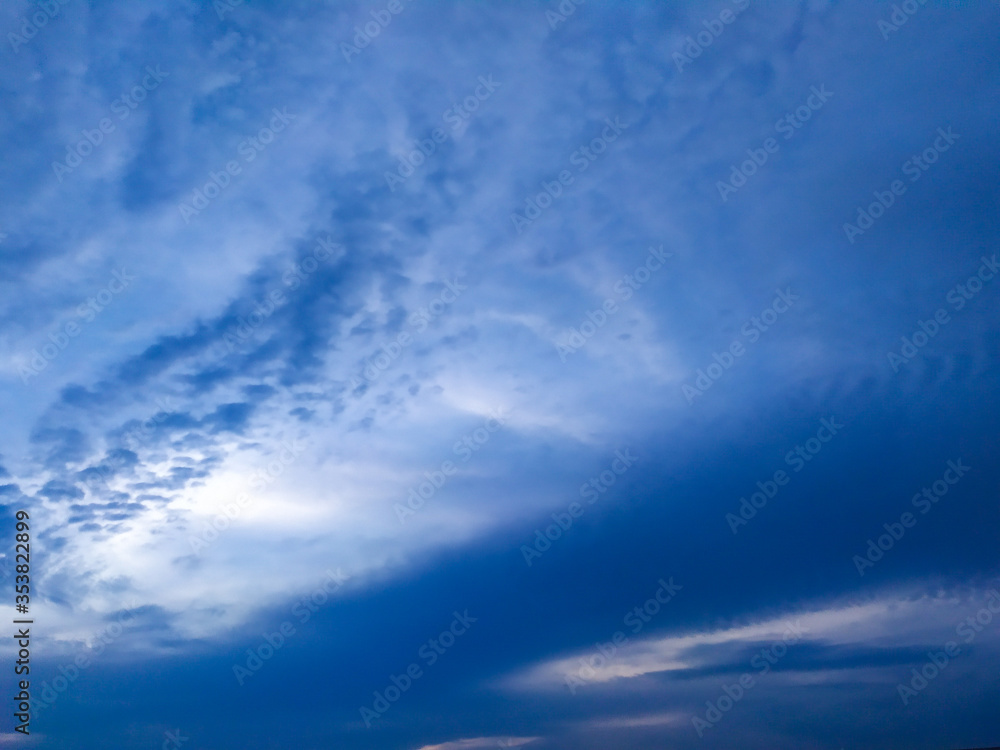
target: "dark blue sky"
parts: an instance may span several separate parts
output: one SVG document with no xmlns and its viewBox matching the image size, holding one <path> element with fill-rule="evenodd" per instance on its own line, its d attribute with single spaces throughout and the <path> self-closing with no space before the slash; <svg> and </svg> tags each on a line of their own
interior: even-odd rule
<svg viewBox="0 0 1000 750">
<path fill-rule="evenodd" d="M 0 747 L 90 748 L 487 750 L 493 748 L 957 748 L 1000 744 L 1000 478 L 996 437 L 1000 420 L 1000 187 L 1000 14 L 995 3 L 712 2 L 708 3 L 220 2 L 5 4 L 2 8 L 0 207 L 0 478 L 4 612 L 14 615 L 13 516 L 21 508 L 32 515 L 32 737 L 22 738 L 3 715 Z M 8 642 L 0 685 L 14 689 Z"/>
</svg>

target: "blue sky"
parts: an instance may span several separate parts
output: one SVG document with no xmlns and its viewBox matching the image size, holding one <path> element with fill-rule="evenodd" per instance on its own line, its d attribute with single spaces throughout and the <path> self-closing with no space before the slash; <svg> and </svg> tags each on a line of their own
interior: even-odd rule
<svg viewBox="0 0 1000 750">
<path fill-rule="evenodd" d="M 998 363 L 1000 16 L 994 3 L 707 2 L 151 2 L 131 4 L 9 2 L 0 10 L 3 161 L 0 171 L 0 392 L 4 610 L 13 616 L 15 512 L 32 517 L 32 735 L 0 723 L 0 745 L 54 748 L 611 748 L 951 748 L 998 744 L 1000 472 L 997 467 Z"/>
</svg>

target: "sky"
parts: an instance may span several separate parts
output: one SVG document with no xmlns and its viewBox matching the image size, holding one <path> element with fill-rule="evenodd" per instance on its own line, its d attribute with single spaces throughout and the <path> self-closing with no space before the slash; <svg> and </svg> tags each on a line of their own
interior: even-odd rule
<svg viewBox="0 0 1000 750">
<path fill-rule="evenodd" d="M 142 3 L 11 0 L 0 9 L 0 414 L 0 577 L 5 621 L 30 616 L 30 674 L 16 676 L 17 638 L 3 638 L 1 747 L 244 749 L 530 750 L 969 748 L 1000 744 L 1000 469 L 996 436 L 1000 422 L 1000 187 L 1000 9 L 995 2 L 531 2 L 150 0 Z M 15 534 L 30 535 L 29 613 L 17 612 Z M 8 706 L 29 679 L 30 723 L 17 719 Z"/>
</svg>

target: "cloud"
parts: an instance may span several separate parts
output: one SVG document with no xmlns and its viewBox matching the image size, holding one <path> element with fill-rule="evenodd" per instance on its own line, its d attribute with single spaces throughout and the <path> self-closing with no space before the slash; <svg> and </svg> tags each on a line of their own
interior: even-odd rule
<svg viewBox="0 0 1000 750">
<path fill-rule="evenodd" d="M 482 737 L 470 739 L 462 739 L 439 744 L 422 746 L 419 750 L 488 750 L 498 747 L 504 748 L 511 747 L 520 747 L 528 744 L 539 738 L 535 737 Z"/>
<path fill-rule="evenodd" d="M 923 657 L 923 648 L 934 647 L 942 632 L 956 629 L 956 592 L 940 593 L 935 596 L 888 591 L 876 600 L 861 603 L 834 601 L 819 609 L 793 610 L 767 621 L 736 625 L 724 629 L 636 638 L 626 636 L 628 642 L 614 649 L 612 643 L 604 651 L 615 651 L 611 656 L 594 648 L 535 666 L 504 679 L 503 685 L 519 689 L 565 689 L 570 675 L 582 686 L 663 673 L 680 680 L 731 674 L 767 667 L 768 671 L 864 669 L 910 663 Z M 990 598 L 990 592 L 978 591 L 962 606 L 974 610 Z M 782 656 L 780 664 L 769 656 L 777 644 Z"/>
</svg>

